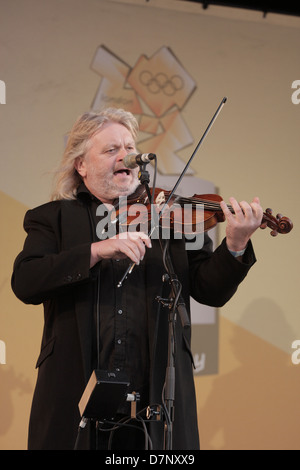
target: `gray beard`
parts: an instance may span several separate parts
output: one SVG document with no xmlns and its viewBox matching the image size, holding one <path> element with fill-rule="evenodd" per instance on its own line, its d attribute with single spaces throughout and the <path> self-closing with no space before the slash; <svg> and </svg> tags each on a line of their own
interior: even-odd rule
<svg viewBox="0 0 300 470">
<path fill-rule="evenodd" d="M 111 183 L 110 181 L 106 181 L 105 186 L 105 197 L 108 199 L 114 200 L 120 196 L 128 196 L 135 192 L 140 183 L 139 180 L 137 180 L 132 182 L 129 186 L 130 187 L 124 188 L 125 187 L 120 188 L 116 185 Z"/>
</svg>

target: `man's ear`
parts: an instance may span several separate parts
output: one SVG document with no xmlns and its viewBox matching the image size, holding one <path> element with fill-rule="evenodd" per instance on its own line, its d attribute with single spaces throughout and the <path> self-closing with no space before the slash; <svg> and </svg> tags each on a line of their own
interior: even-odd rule
<svg viewBox="0 0 300 470">
<path fill-rule="evenodd" d="M 83 179 L 86 175 L 86 168 L 85 161 L 83 157 L 77 157 L 75 160 L 75 161 L 74 165 L 77 171 Z"/>
</svg>

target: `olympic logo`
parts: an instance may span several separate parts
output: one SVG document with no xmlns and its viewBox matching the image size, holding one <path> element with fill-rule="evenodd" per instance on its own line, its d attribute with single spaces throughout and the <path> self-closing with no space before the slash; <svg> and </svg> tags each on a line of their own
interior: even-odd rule
<svg viewBox="0 0 300 470">
<path fill-rule="evenodd" d="M 172 96 L 178 91 L 184 88 L 184 82 L 182 78 L 178 75 L 174 75 L 170 78 L 164 73 L 159 73 L 154 76 L 150 71 L 146 70 L 142 72 L 140 72 L 139 79 L 142 85 L 146 86 L 148 91 L 153 94 L 156 94 L 162 91 L 166 96 Z"/>
</svg>

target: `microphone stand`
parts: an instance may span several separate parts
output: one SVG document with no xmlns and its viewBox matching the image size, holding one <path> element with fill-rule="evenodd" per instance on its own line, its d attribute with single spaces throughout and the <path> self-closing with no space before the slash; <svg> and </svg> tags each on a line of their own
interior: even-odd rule
<svg viewBox="0 0 300 470">
<path fill-rule="evenodd" d="M 172 450 L 173 431 L 175 392 L 175 329 L 177 317 L 177 313 L 179 314 L 183 328 L 190 328 L 190 323 L 185 304 L 181 295 L 181 284 L 175 273 L 169 250 L 169 240 L 166 241 L 163 249 L 161 239 L 159 239 L 163 252 L 163 262 L 167 273 L 163 278 L 163 282 L 169 281 L 170 289 L 169 299 L 164 299 L 160 297 L 155 298 L 164 306 L 168 306 L 169 310 L 169 316 L 168 320 L 169 324 L 168 333 L 168 354 L 166 372 L 163 393 L 165 404 L 163 403 L 165 421 L 164 428 L 164 450 Z M 205 138 L 227 99 L 225 96 L 221 102 L 189 160 L 178 179 L 167 200 L 160 211 L 157 221 L 158 223 L 164 211 L 187 170 L 200 146 Z M 146 164 L 140 165 L 139 177 L 143 185 L 144 183 L 150 202 L 152 198 L 149 186 L 149 174 L 146 170 Z M 119 288 L 131 272 L 136 263 L 133 263 L 127 270 L 122 279 L 118 285 Z"/>
<path fill-rule="evenodd" d="M 190 327 L 190 323 L 185 304 L 181 295 L 181 285 L 175 273 L 169 251 L 169 240 L 166 240 L 164 248 L 161 239 L 159 239 L 163 255 L 163 262 L 167 273 L 163 277 L 163 282 L 169 281 L 170 285 L 170 292 L 169 299 L 163 299 L 157 296 L 156 300 L 164 305 L 168 305 L 169 309 L 169 316 L 168 320 L 169 324 L 168 333 L 168 356 L 164 390 L 164 398 L 165 402 L 164 413 L 165 420 L 164 429 L 164 450 L 172 450 L 172 441 L 174 414 L 175 386 L 175 328 L 177 313 L 180 315 L 182 326 L 185 328 Z M 140 164 L 139 176 L 140 182 L 144 185 L 150 202 L 152 197 L 149 185 L 150 178 L 149 173 L 146 169 L 146 163 Z"/>
<path fill-rule="evenodd" d="M 168 322 L 168 352 L 166 372 L 163 393 L 163 405 L 165 422 L 164 425 L 164 450 L 172 450 L 173 425 L 174 417 L 175 387 L 175 359 L 176 353 L 175 349 L 176 343 L 175 331 L 177 316 L 179 314 L 183 328 L 187 328 L 190 327 L 190 322 L 184 302 L 181 296 L 181 284 L 176 275 L 174 270 L 169 251 L 169 240 L 166 240 L 163 250 L 163 260 L 167 273 L 163 277 L 163 282 L 169 281 L 170 289 L 169 299 L 162 299 L 160 296 L 155 298 L 163 305 L 169 307 Z"/>
</svg>

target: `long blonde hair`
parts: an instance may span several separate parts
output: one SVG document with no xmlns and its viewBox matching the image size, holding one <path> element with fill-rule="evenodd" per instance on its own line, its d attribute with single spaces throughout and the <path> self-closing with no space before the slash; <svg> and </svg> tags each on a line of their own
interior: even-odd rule
<svg viewBox="0 0 300 470">
<path fill-rule="evenodd" d="M 110 122 L 115 122 L 124 125 L 131 133 L 135 141 L 138 133 L 138 123 L 133 114 L 122 109 L 112 108 L 108 108 L 100 112 L 86 112 L 79 117 L 74 124 L 69 134 L 67 143 L 60 165 L 55 173 L 54 188 L 51 196 L 51 200 L 68 199 L 75 199 L 78 186 L 81 184 L 82 180 L 75 167 L 75 161 L 77 157 L 84 157 L 90 146 L 90 141 L 92 136 L 101 129 L 104 124 Z"/>
</svg>

